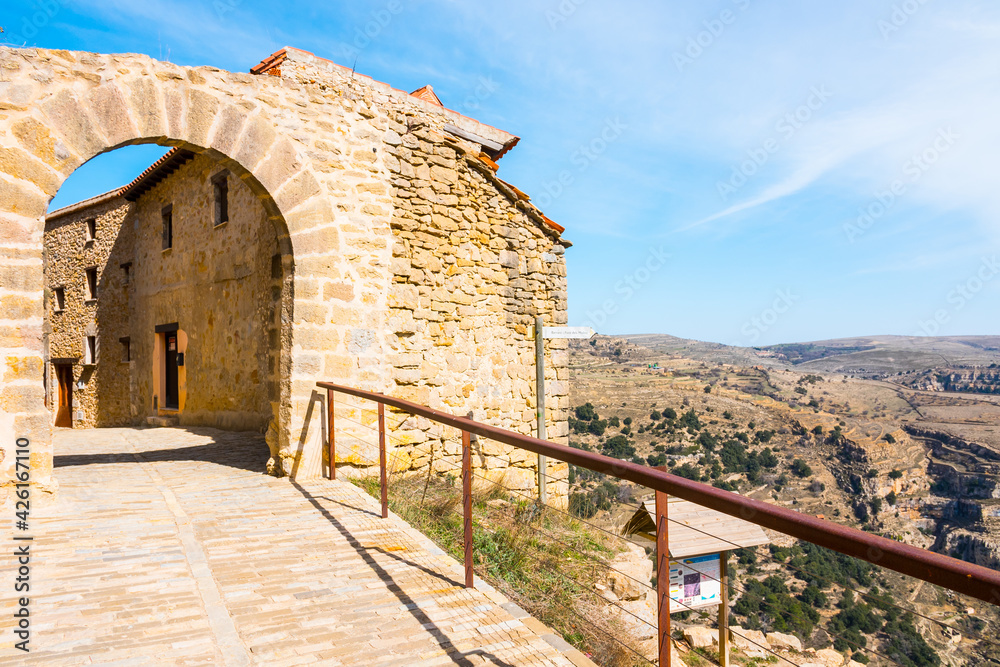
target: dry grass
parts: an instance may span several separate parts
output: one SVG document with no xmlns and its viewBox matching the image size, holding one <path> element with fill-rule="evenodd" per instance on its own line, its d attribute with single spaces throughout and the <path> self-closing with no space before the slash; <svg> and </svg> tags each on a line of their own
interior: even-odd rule
<svg viewBox="0 0 1000 667">
<path fill-rule="evenodd" d="M 473 500 L 475 569 L 477 574 L 535 617 L 554 629 L 597 663 L 609 667 L 630 667 L 649 664 L 626 647 L 637 643 L 628 639 L 623 627 L 606 613 L 607 602 L 595 593 L 594 584 L 603 581 L 607 567 L 601 563 L 611 558 L 620 548 L 612 538 L 558 511 L 541 510 L 521 496 L 509 494 L 499 482 L 491 486 L 474 489 Z M 461 486 L 454 478 L 415 476 L 397 476 L 390 480 L 390 508 L 460 562 L 463 556 Z M 355 482 L 376 498 L 379 492 L 378 478 L 361 478 Z"/>
</svg>

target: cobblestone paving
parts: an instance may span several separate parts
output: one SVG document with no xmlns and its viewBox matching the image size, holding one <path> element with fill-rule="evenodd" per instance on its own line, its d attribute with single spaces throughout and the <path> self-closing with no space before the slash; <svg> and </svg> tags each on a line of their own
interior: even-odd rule
<svg viewBox="0 0 1000 667">
<path fill-rule="evenodd" d="M 583 656 L 484 583 L 466 591 L 460 565 L 397 517 L 379 518 L 377 502 L 349 483 L 320 480 L 296 483 L 261 475 L 268 452 L 262 437 L 203 428 L 58 430 L 54 438 L 59 491 L 54 502 L 32 507 L 31 654 L 14 650 L 10 621 L 15 603 L 7 587 L 14 577 L 9 556 L 0 562 L 0 630 L 0 664 L 35 665 L 449 665 L 590 665 Z"/>
</svg>

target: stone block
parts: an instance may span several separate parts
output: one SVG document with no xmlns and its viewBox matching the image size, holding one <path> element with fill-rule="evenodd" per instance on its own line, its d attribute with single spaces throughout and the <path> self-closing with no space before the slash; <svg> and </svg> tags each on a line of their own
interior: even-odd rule
<svg viewBox="0 0 1000 667">
<path fill-rule="evenodd" d="M 86 160 L 104 151 L 109 145 L 103 134 L 91 118 L 84 107 L 69 88 L 64 88 L 40 105 L 51 125 L 61 136 L 70 149 Z"/>
<path fill-rule="evenodd" d="M 22 319 L 26 320 L 34 318 L 42 318 L 44 315 L 41 298 L 37 297 L 14 294 L 9 295 L 0 295 L 0 311 L 5 319 Z"/>
<path fill-rule="evenodd" d="M 184 138 L 197 146 L 206 148 L 210 146 L 209 141 L 210 133 L 215 121 L 216 115 L 220 106 L 219 100 L 213 95 L 197 88 L 189 88 L 184 90 L 187 94 L 186 112 L 183 129 L 187 133 Z M 171 122 L 171 130 L 173 133 L 175 123 Z M 181 109 L 185 109 L 182 103 Z"/>
<path fill-rule="evenodd" d="M 303 171 L 284 183 L 276 193 L 272 193 L 275 201 L 281 211 L 287 216 L 295 208 L 304 204 L 311 198 L 321 193 L 321 186 L 313 173 L 309 171 Z M 290 226 L 290 231 L 297 231 Z"/>
<path fill-rule="evenodd" d="M 124 145 L 140 137 L 139 132 L 130 115 L 130 110 L 124 94 L 120 88 L 114 83 L 105 83 L 91 90 L 86 97 L 86 101 L 111 146 L 119 146 Z"/>
<path fill-rule="evenodd" d="M 47 195 L 54 196 L 64 180 L 61 174 L 54 170 L 30 153 L 20 148 L 6 147 L 0 147 L 0 172 L 19 179 L 31 182 Z"/>
<path fill-rule="evenodd" d="M 232 157 L 236 143 L 248 118 L 247 112 L 232 105 L 225 105 L 216 115 L 207 146 L 216 150 L 225 155 Z"/>
<path fill-rule="evenodd" d="M 287 137 L 279 137 L 272 146 L 269 155 L 253 170 L 253 174 L 265 189 L 272 194 L 302 169 L 303 164 L 299 157 L 297 148 L 295 143 Z"/>
<path fill-rule="evenodd" d="M 336 300 L 347 302 L 353 301 L 355 296 L 353 283 L 328 282 L 323 285 L 323 299 L 327 301 Z"/>
<path fill-rule="evenodd" d="M 243 134 L 233 152 L 232 157 L 245 168 L 251 172 L 267 155 L 277 136 L 272 120 L 259 113 L 248 118 Z"/>
<path fill-rule="evenodd" d="M 149 77 L 136 77 L 125 80 L 124 85 L 128 92 L 129 104 L 136 123 L 139 135 L 143 137 L 155 137 L 167 135 L 166 112 L 159 89 Z"/>
<path fill-rule="evenodd" d="M 28 181 L 16 181 L 12 182 L 0 179 L 0 211 L 4 211 L 29 218 L 39 219 L 45 215 L 50 198 L 36 188 Z"/>
<path fill-rule="evenodd" d="M 309 231 L 297 232 L 291 236 L 295 256 L 299 257 L 307 255 L 336 253 L 340 250 L 339 229 L 334 225 L 328 225 L 324 227 L 309 229 L 312 225 L 296 215 L 303 208 L 313 209 L 324 206 L 325 202 L 321 198 L 315 197 L 308 206 L 302 207 L 291 215 L 292 220 L 288 223 L 296 229 L 305 229 Z M 326 221 L 329 222 L 332 218 L 332 211 Z M 321 224 L 318 217 L 314 224 Z"/>
</svg>

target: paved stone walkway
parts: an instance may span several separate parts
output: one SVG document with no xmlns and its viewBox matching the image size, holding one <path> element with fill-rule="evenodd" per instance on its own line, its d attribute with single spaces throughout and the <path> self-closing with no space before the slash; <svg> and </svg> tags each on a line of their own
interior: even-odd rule
<svg viewBox="0 0 1000 667">
<path fill-rule="evenodd" d="M 397 517 L 381 520 L 377 502 L 349 483 L 317 480 L 299 484 L 262 475 L 268 449 L 260 436 L 200 428 L 56 430 L 55 445 L 59 494 L 47 507 L 32 506 L 31 654 L 14 651 L 11 627 L 13 570 L 10 556 L 0 559 L 0 664 L 35 665 L 447 665 L 592 665 L 537 621 L 484 584 L 465 590 L 461 566 Z"/>
</svg>

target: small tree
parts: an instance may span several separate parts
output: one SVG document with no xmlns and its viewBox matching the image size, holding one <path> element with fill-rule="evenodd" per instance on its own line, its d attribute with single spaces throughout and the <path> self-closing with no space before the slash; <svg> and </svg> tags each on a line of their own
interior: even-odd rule
<svg viewBox="0 0 1000 667">
<path fill-rule="evenodd" d="M 797 457 L 790 466 L 790 471 L 799 478 L 805 478 L 810 477 L 813 473 L 811 467 L 803 460 Z"/>
</svg>

